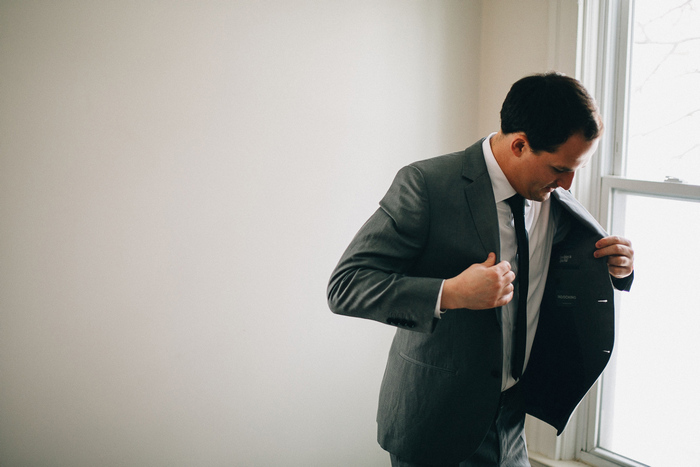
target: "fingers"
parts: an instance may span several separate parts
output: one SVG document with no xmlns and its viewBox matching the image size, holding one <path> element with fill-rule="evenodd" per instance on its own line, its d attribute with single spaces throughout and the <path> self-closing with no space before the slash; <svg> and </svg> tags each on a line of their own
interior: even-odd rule
<svg viewBox="0 0 700 467">
<path fill-rule="evenodd" d="M 617 236 L 608 236 L 597 241 L 595 246 L 599 249 L 611 245 L 618 244 L 622 244 L 631 247 L 631 242 L 627 239 L 623 237 Z"/>
<path fill-rule="evenodd" d="M 505 286 L 505 287 L 501 289 L 499 294 L 495 297 L 495 301 L 489 305 L 489 308 L 503 306 L 510 302 L 513 298 L 514 294 L 514 286 L 510 283 Z"/>
<path fill-rule="evenodd" d="M 491 270 L 495 272 L 497 277 L 496 279 L 500 289 L 494 305 L 492 306 L 503 306 L 512 300 L 514 292 L 514 287 L 512 283 L 515 279 L 515 274 L 512 270 L 510 263 L 507 261 L 502 261 L 497 264 L 491 266 Z M 495 263 L 495 253 L 490 253 L 487 261 L 492 259 Z"/>
<path fill-rule="evenodd" d="M 595 258 L 607 257 L 608 268 L 611 275 L 617 278 L 621 278 L 629 276 L 632 272 L 634 268 L 634 252 L 631 242 L 625 238 L 617 236 L 610 236 L 599 240 L 595 245 L 597 249 L 594 253 Z"/>
<path fill-rule="evenodd" d="M 503 306 L 511 301 L 514 295 L 514 287 L 513 282 L 515 279 L 515 274 L 511 269 L 510 265 L 507 261 L 503 261 L 493 268 L 495 269 L 502 269 L 505 273 L 500 275 L 500 289 L 499 293 L 500 297 L 498 297 L 494 306 L 496 307 Z"/>
<path fill-rule="evenodd" d="M 511 283 L 510 283 L 503 289 L 504 296 L 506 296 L 510 295 L 511 299 L 514 293 L 514 285 Z M 510 299 L 507 300 L 510 301 Z"/>
<path fill-rule="evenodd" d="M 495 307 L 504 306 L 512 300 L 514 291 L 513 293 L 512 289 L 510 292 L 505 295 L 504 295 L 496 302 Z"/>
<path fill-rule="evenodd" d="M 608 256 L 607 260 L 609 272 L 613 277 L 620 278 L 627 277 L 632 273 L 634 265 L 633 266 L 633 261 L 630 257 L 624 256 Z"/>
<path fill-rule="evenodd" d="M 623 256 L 632 258 L 634 253 L 633 251 L 631 242 L 626 238 L 615 236 L 609 236 L 611 237 L 606 237 L 598 241 L 595 245 L 597 249 L 594 253 L 595 258 L 600 258 L 606 256 Z"/>
<path fill-rule="evenodd" d="M 617 236 L 610 236 L 599 240 L 594 246 L 598 249 L 594 252 L 594 256 L 598 258 L 600 257 L 614 255 L 631 255 L 633 252 L 631 242 L 625 238 Z"/>
<path fill-rule="evenodd" d="M 630 257 L 622 255 L 616 255 L 614 256 L 609 256 L 607 260 L 609 266 L 616 267 L 629 267 L 634 263 Z"/>
</svg>

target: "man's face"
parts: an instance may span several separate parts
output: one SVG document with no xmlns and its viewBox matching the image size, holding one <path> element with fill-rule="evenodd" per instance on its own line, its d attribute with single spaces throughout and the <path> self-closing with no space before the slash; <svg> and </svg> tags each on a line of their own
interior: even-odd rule
<svg viewBox="0 0 700 467">
<path fill-rule="evenodd" d="M 520 157 L 517 180 L 513 187 L 523 196 L 534 201 L 545 201 L 554 189 L 561 187 L 567 190 L 571 187 L 575 171 L 587 164 L 598 145 L 598 140 L 587 141 L 578 133 L 573 135 L 554 152 L 541 151 L 537 153 L 532 152 L 528 144 L 526 144 Z"/>
</svg>

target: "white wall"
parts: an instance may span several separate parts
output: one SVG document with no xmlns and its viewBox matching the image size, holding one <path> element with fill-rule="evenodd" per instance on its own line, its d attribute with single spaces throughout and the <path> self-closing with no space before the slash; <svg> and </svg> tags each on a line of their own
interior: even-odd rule
<svg viewBox="0 0 700 467">
<path fill-rule="evenodd" d="M 526 75 L 555 70 L 575 77 L 576 69 L 576 50 L 578 7 L 578 0 L 484 0 L 482 14 L 481 59 L 480 64 L 479 133 L 484 135 L 499 129 L 500 118 L 499 113 L 504 98 L 513 83 Z"/>
<path fill-rule="evenodd" d="M 341 252 L 387 188 L 397 169 L 408 162 L 464 148 L 481 135 L 478 126 L 482 4 L 476 0 L 252 1 L 0 1 L 0 466 L 182 465 L 303 466 L 387 466 L 387 457 L 375 443 L 375 402 L 392 330 L 374 323 L 331 315 L 325 303 L 325 283 Z"/>
</svg>

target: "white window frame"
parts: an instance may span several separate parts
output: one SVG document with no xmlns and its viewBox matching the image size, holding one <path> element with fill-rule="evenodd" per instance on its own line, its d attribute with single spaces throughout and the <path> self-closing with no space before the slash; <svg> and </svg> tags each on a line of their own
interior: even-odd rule
<svg viewBox="0 0 700 467">
<path fill-rule="evenodd" d="M 623 177 L 625 165 L 629 74 L 630 32 L 633 23 L 631 13 L 634 0 L 579 0 L 576 61 L 576 76 L 595 98 L 600 108 L 605 128 L 598 150 L 599 157 L 594 158 L 588 166 L 578 171 L 572 189 L 576 197 L 599 221 L 608 232 L 614 224 L 618 229 L 624 217 L 624 205 L 619 200 L 613 208 L 616 193 L 638 194 L 670 198 L 700 200 L 700 186 L 687 184 L 636 180 Z M 557 437 L 554 429 L 540 421 L 532 419 L 527 420 L 528 444 L 532 441 L 530 460 L 534 467 L 569 467 L 589 465 L 600 467 L 644 467 L 643 465 L 598 447 L 602 379 L 594 386 L 578 408 L 561 436 Z M 557 0 L 550 0 L 550 17 L 555 16 L 562 6 Z M 557 28 L 550 32 L 550 42 L 557 44 Z M 550 51 L 550 56 L 556 57 L 556 51 Z M 551 25 L 558 23 L 550 18 Z"/>
<path fill-rule="evenodd" d="M 578 179 L 574 187 L 575 194 L 609 232 L 613 225 L 619 228 L 624 217 L 624 205 L 619 202 L 613 207 L 616 192 L 656 196 L 668 198 L 700 200 L 700 186 L 680 183 L 659 182 L 631 179 L 623 177 L 625 167 L 629 72 L 631 13 L 634 0 L 582 0 L 579 5 L 579 28 L 577 76 L 595 97 L 600 107 L 606 128 L 599 147 L 600 156 L 582 173 L 577 175 Z M 577 453 L 574 457 L 588 464 L 603 467 L 643 467 L 641 464 L 598 447 L 599 416 L 601 403 L 601 382 L 599 381 L 592 389 L 580 409 L 576 425 L 575 445 Z"/>
</svg>

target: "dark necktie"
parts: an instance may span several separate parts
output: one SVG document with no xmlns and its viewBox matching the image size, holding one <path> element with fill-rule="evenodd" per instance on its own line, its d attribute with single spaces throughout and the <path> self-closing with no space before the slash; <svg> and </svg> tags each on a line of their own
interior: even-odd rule
<svg viewBox="0 0 700 467">
<path fill-rule="evenodd" d="M 524 199 L 521 195 L 517 194 L 506 200 L 510 206 L 513 213 L 517 240 L 518 272 L 518 297 L 513 344 L 513 349 L 511 367 L 512 376 L 517 380 L 521 377 L 524 365 L 526 348 L 527 320 L 527 302 L 529 279 L 529 253 L 528 238 L 524 218 Z"/>
</svg>

